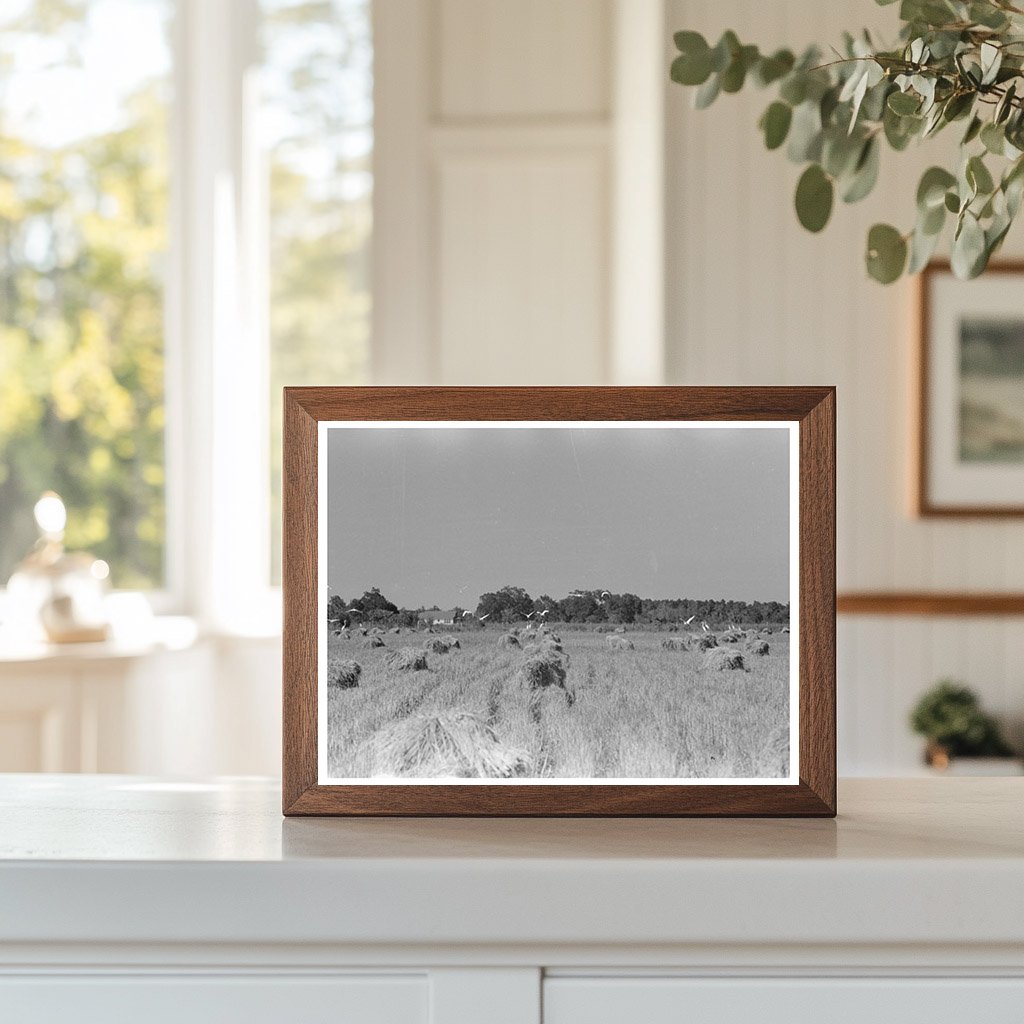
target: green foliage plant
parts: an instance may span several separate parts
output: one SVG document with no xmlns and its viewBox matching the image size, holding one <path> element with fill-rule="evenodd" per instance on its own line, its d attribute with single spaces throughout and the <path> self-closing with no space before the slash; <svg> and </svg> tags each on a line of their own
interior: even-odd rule
<svg viewBox="0 0 1024 1024">
<path fill-rule="evenodd" d="M 923 736 L 950 756 L 1010 756 L 1013 752 L 1004 739 L 995 720 L 980 708 L 978 698 L 971 689 L 950 680 L 943 680 L 923 695 L 911 713 L 910 724 L 914 731 Z"/>
<path fill-rule="evenodd" d="M 979 276 L 1003 242 L 1024 197 L 1024 9 L 1010 0 L 875 0 L 881 7 L 899 3 L 899 43 L 888 48 L 877 45 L 866 30 L 858 37 L 845 33 L 840 47 L 827 55 L 814 45 L 798 56 L 786 48 L 767 55 L 727 30 L 713 47 L 696 31 L 678 31 L 674 38 L 679 54 L 671 64 L 671 80 L 694 89 L 697 109 L 707 108 L 722 93 L 735 93 L 749 83 L 775 92 L 758 124 L 768 150 L 783 148 L 792 162 L 806 166 L 797 183 L 795 204 L 798 221 L 809 231 L 820 232 L 830 219 L 837 195 L 846 204 L 864 199 L 877 184 L 883 144 L 899 152 L 956 124 L 962 134 L 958 167 L 929 167 L 917 188 L 914 224 L 907 232 L 887 224 L 875 224 L 868 233 L 865 260 L 868 275 L 884 285 L 921 270 L 932 257 L 948 223 L 952 224 L 951 268 L 961 280 Z"/>
</svg>

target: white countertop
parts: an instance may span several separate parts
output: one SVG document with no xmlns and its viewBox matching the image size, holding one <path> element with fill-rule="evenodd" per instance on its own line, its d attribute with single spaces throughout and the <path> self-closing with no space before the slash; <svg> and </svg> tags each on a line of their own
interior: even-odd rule
<svg viewBox="0 0 1024 1024">
<path fill-rule="evenodd" d="M 838 820 L 552 819 L 283 819 L 277 784 L 240 778 L 187 783 L 125 776 L 0 776 L 0 942 L 315 942 L 452 947 L 487 944 L 876 943 L 981 944 L 1024 949 L 1024 779 L 847 780 L 840 783 Z"/>
</svg>

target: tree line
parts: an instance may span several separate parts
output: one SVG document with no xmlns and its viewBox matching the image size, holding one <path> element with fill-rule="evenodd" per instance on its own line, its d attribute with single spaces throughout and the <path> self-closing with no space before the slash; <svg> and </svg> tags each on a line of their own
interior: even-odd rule
<svg viewBox="0 0 1024 1024">
<path fill-rule="evenodd" d="M 680 625 L 692 617 L 695 621 L 759 623 L 789 623 L 789 604 L 772 601 L 751 602 L 686 598 L 666 599 L 643 598 L 631 593 L 614 594 L 600 590 L 576 590 L 558 600 L 546 594 L 534 599 L 523 587 L 505 586 L 496 591 L 482 594 L 475 609 L 452 608 L 456 621 L 512 624 L 537 618 L 572 624 L 635 624 L 657 626 Z M 411 627 L 417 625 L 428 610 L 425 606 L 414 609 L 400 608 L 384 596 L 377 587 L 348 602 L 336 594 L 328 604 L 328 618 L 342 623 L 371 622 Z"/>
</svg>

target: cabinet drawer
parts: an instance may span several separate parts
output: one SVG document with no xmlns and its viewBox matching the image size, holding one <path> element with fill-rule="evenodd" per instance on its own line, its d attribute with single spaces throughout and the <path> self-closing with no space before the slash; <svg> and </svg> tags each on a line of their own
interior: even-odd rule
<svg viewBox="0 0 1024 1024">
<path fill-rule="evenodd" d="M 244 976 L 177 975 L 173 976 L 104 975 L 92 977 L 42 976 L 0 978 L 0 1020 L 29 1024 L 53 1024 L 58 1021 L 74 1021 L 78 1024 L 117 1024 L 140 1021 L 150 1024 L 314 1024 L 428 1024 L 428 986 L 425 976 Z"/>
<path fill-rule="evenodd" d="M 582 978 L 552 977 L 544 985 L 544 1024 L 694 1024 L 731 1024 L 748 1019 L 763 1024 L 791 1024 L 795 1021 L 812 1021 L 819 1024 L 960 1024 L 966 1021 L 983 1021 L 987 1024 L 1020 1024 L 1024 1019 L 1024 979 L 892 979 L 806 978 L 784 979 Z"/>
</svg>

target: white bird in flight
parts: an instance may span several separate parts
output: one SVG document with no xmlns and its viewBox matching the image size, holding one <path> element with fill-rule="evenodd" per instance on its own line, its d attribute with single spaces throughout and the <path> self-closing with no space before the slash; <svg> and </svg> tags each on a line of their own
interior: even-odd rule
<svg viewBox="0 0 1024 1024">
<path fill-rule="evenodd" d="M 690 617 L 685 620 L 684 619 L 684 624 L 687 625 L 691 624 L 694 620 L 696 616 L 695 615 L 691 615 Z"/>
</svg>

